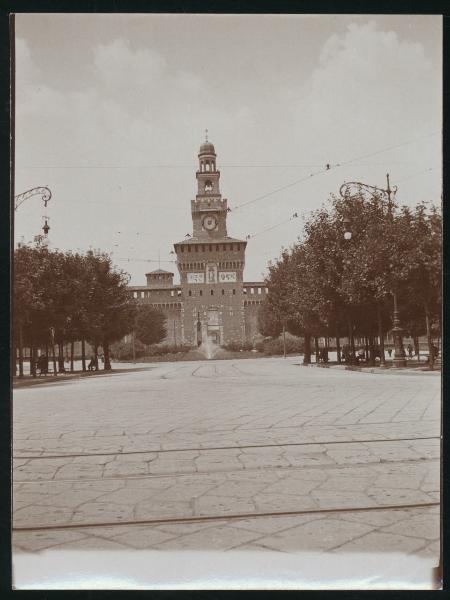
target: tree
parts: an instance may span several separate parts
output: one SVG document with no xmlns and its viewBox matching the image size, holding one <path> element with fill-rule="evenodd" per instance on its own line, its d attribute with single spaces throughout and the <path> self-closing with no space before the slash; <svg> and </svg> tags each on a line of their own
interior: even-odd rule
<svg viewBox="0 0 450 600">
<path fill-rule="evenodd" d="M 142 343 L 146 345 L 156 344 L 164 340 L 167 334 L 166 325 L 166 317 L 162 312 L 149 305 L 143 304 L 138 307 L 137 313 L 135 318 L 134 329 L 136 338 Z"/>
<path fill-rule="evenodd" d="M 355 196 L 331 199 L 331 206 L 316 211 L 306 223 L 304 237 L 289 250 L 284 251 L 278 262 L 270 266 L 267 284 L 269 294 L 262 313 L 264 322 L 269 323 L 271 319 L 286 323 L 288 330 L 297 335 L 301 332 L 305 339 L 305 363 L 309 362 L 310 339 L 314 335 L 317 353 L 318 347 L 317 336 L 335 336 L 339 354 L 339 335 L 347 335 L 353 356 L 355 336 L 363 337 L 371 361 L 375 360 L 375 336 L 379 336 L 381 353 L 384 358 L 383 334 L 392 326 L 393 295 L 396 294 L 410 330 L 416 335 L 424 329 L 420 324 L 420 313 L 424 314 L 431 355 L 433 326 L 440 330 L 441 292 L 441 219 L 437 209 L 426 210 L 423 204 L 413 210 L 403 207 L 399 209 L 394 202 L 387 203 L 384 197 L 375 193 L 369 200 L 361 194 Z M 346 229 L 352 233 L 348 240 L 344 235 Z"/>
<path fill-rule="evenodd" d="M 62 344 L 69 340 L 73 349 L 74 341 L 88 339 L 96 346 L 102 344 L 105 356 L 105 369 L 110 369 L 109 350 L 110 343 L 121 338 L 132 330 L 137 306 L 128 289 L 128 274 L 114 268 L 108 255 L 89 252 L 85 255 L 51 251 L 46 247 L 38 245 L 34 247 L 24 246 L 15 251 L 14 264 L 13 321 L 15 346 L 19 348 L 19 375 L 23 375 L 23 344 L 30 346 L 30 359 L 31 373 L 35 376 L 35 352 L 37 347 L 45 347 L 46 353 L 55 340 L 59 344 L 60 370 L 63 370 Z"/>
<path fill-rule="evenodd" d="M 265 337 L 277 338 L 281 333 L 283 325 L 280 315 L 276 314 L 276 309 L 272 304 L 270 296 L 266 296 L 258 311 L 257 317 L 258 329 L 261 334 Z"/>
<path fill-rule="evenodd" d="M 128 289 L 129 275 L 123 271 L 113 268 L 111 259 L 107 253 L 97 254 L 90 251 L 85 256 L 84 261 L 87 277 L 86 281 L 87 285 L 85 300 L 86 324 L 88 331 L 88 340 L 93 344 L 95 352 L 100 344 L 103 348 L 105 370 L 111 370 L 109 347 L 112 342 L 119 340 L 132 331 L 137 307 L 135 302 L 132 298 Z"/>
</svg>

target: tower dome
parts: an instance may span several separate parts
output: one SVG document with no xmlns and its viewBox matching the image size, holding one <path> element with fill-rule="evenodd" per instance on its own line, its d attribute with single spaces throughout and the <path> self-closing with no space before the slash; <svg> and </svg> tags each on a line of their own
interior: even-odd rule
<svg viewBox="0 0 450 600">
<path fill-rule="evenodd" d="M 199 156 L 206 155 L 216 155 L 214 146 L 211 142 L 207 141 L 205 141 L 200 147 Z"/>
</svg>

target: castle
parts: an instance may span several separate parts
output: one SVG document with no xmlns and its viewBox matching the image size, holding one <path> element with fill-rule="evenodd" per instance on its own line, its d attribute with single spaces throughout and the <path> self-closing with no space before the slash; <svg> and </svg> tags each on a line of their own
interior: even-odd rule
<svg viewBox="0 0 450 600">
<path fill-rule="evenodd" d="M 258 333 L 257 322 L 258 308 L 267 292 L 265 282 L 244 282 L 243 276 L 245 264 L 246 241 L 229 237 L 227 233 L 228 200 L 222 197 L 219 186 L 220 174 L 216 167 L 216 152 L 213 144 L 207 140 L 200 147 L 198 156 L 199 164 L 196 174 L 197 192 L 195 199 L 191 200 L 191 213 L 193 225 L 192 235 L 174 245 L 181 285 L 173 285 L 173 273 L 159 269 L 146 274 L 147 286 L 129 286 L 133 296 L 141 302 L 148 303 L 162 311 L 166 316 L 167 337 L 165 341 L 171 344 L 186 344 L 194 346 L 210 341 L 218 345 L 252 343 Z"/>
</svg>

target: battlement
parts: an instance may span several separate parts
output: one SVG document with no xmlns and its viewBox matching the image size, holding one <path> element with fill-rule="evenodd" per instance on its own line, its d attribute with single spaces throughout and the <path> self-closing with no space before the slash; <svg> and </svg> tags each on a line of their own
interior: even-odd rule
<svg viewBox="0 0 450 600">
<path fill-rule="evenodd" d="M 227 199 L 223 199 L 216 195 L 211 194 L 211 196 L 197 196 L 195 199 L 191 200 L 191 208 L 192 212 L 205 212 L 217 210 L 223 211 L 227 211 Z"/>
</svg>

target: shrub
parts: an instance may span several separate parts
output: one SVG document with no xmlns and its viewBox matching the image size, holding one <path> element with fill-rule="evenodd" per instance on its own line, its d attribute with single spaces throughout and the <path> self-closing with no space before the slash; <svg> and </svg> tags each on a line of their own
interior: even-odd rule
<svg viewBox="0 0 450 600">
<path fill-rule="evenodd" d="M 185 345 L 179 344 L 180 345 L 170 344 L 153 345 L 149 346 L 147 351 L 145 355 L 148 356 L 161 356 L 169 354 L 184 353 L 188 352 L 192 348 L 188 345 L 184 344 Z"/>
<path fill-rule="evenodd" d="M 283 342 L 283 338 L 277 338 L 264 342 L 264 350 L 263 350 L 266 355 L 283 355 L 284 351 Z M 304 349 L 303 341 L 302 339 L 289 336 L 290 337 L 286 337 L 286 354 L 294 354 L 303 353 Z"/>
<path fill-rule="evenodd" d="M 231 352 L 250 351 L 254 348 L 252 343 L 247 341 L 247 342 L 242 343 L 238 342 L 231 342 L 227 344 L 221 346 L 223 349 Z"/>
<path fill-rule="evenodd" d="M 246 351 L 250 351 L 253 350 L 253 346 L 252 342 L 246 341 L 242 346 L 242 350 Z"/>
<path fill-rule="evenodd" d="M 230 342 L 230 343 L 222 345 L 222 348 L 228 351 L 233 352 L 239 352 L 242 348 L 242 344 L 238 342 Z"/>
</svg>

